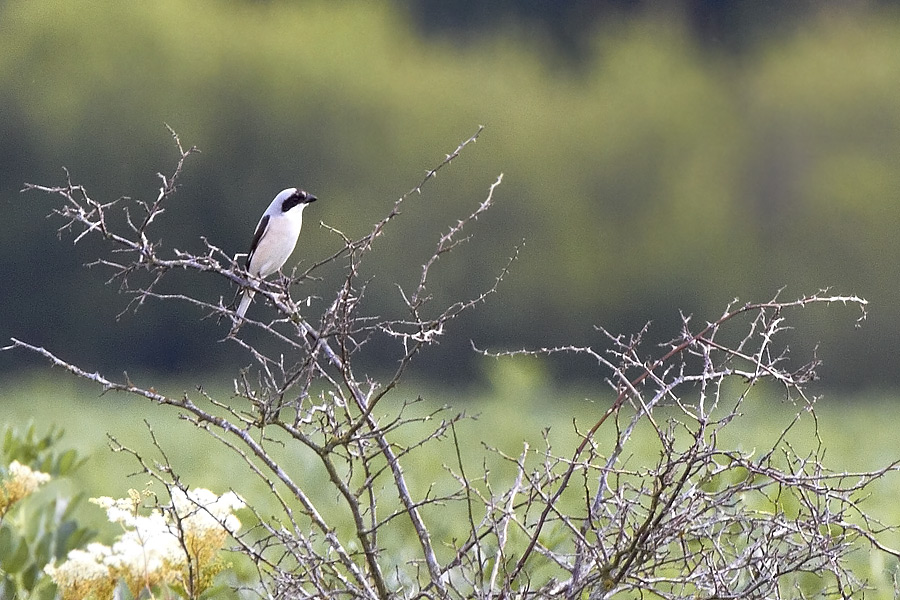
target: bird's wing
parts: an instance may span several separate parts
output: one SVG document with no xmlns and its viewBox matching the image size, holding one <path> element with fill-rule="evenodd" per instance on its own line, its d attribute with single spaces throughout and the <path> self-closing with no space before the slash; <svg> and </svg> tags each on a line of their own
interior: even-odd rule
<svg viewBox="0 0 900 600">
<path fill-rule="evenodd" d="M 270 216 L 268 215 L 264 215 L 259 222 L 253 238 L 246 262 L 246 268 L 249 269 L 251 260 L 267 227 Z"/>
</svg>

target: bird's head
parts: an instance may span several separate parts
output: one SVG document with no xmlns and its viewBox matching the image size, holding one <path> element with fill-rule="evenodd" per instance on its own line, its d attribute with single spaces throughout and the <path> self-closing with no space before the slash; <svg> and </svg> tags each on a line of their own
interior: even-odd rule
<svg viewBox="0 0 900 600">
<path fill-rule="evenodd" d="M 273 202 L 274 206 L 278 207 L 281 213 L 286 213 L 298 207 L 302 210 L 306 205 L 317 200 L 315 196 L 297 188 L 287 188 L 278 194 Z"/>
</svg>

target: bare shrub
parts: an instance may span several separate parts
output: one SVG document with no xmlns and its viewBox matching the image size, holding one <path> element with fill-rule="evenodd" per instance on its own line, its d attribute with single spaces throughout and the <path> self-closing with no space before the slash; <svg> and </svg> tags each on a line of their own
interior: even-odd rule
<svg viewBox="0 0 900 600">
<path fill-rule="evenodd" d="M 250 472 L 268 489 L 273 507 L 253 507 L 257 525 L 235 536 L 236 550 L 251 558 L 260 576 L 247 594 L 279 598 L 463 598 L 558 597 L 761 598 L 848 597 L 867 587 L 847 557 L 861 547 L 899 557 L 880 540 L 885 529 L 860 506 L 873 482 L 897 468 L 897 462 L 872 472 L 832 472 L 824 464 L 824 444 L 814 432 L 813 451 L 797 451 L 788 438 L 801 419 L 815 419 L 815 400 L 805 391 L 818 363 L 794 364 L 778 340 L 792 312 L 813 305 L 856 304 L 865 318 L 864 299 L 821 292 L 792 300 L 730 305 L 718 319 L 697 327 L 685 316 L 682 334 L 663 349 L 642 345 L 642 331 L 629 337 L 598 330 L 598 348 L 574 346 L 484 354 L 574 354 L 591 356 L 606 384 L 596 391 L 598 398 L 615 398 L 588 429 L 575 428 L 570 448 L 528 447 L 513 456 L 494 451 L 510 468 L 492 473 L 457 438 L 466 417 L 446 410 L 424 413 L 415 402 L 385 403 L 418 353 L 448 335 L 453 319 L 489 298 L 507 271 L 501 269 L 492 288 L 437 306 L 430 293 L 435 264 L 462 243 L 480 215 L 490 208 L 502 175 L 485 191 L 485 197 L 441 236 L 410 289 L 397 289 L 403 317 L 385 319 L 366 312 L 366 281 L 360 268 L 407 203 L 480 135 L 480 128 L 391 206 L 383 219 L 357 240 L 325 225 L 343 243 L 340 250 L 289 276 L 270 281 L 251 280 L 238 263 L 208 239 L 200 255 L 168 249 L 148 235 L 175 197 L 178 177 L 194 149 L 185 150 L 173 132 L 180 156 L 173 174 L 163 177 L 156 199 L 97 201 L 69 178 L 62 186 L 26 185 L 62 200 L 53 212 L 76 243 L 88 236 L 105 240 L 110 251 L 93 263 L 108 269 L 134 309 L 152 300 L 184 302 L 235 325 L 233 307 L 222 300 L 159 292 L 159 283 L 173 270 L 213 273 L 224 281 L 253 289 L 268 302 L 268 320 L 252 320 L 227 338 L 254 360 L 255 369 L 235 375 L 234 397 L 224 400 L 199 392 L 175 397 L 149 387 L 87 371 L 50 350 L 15 339 L 6 349 L 24 348 L 106 391 L 125 392 L 175 410 L 245 462 Z M 741 449 L 723 443 L 762 382 L 772 382 L 798 410 L 769 448 Z M 311 305 L 303 286 L 326 264 L 343 264 L 345 277 L 334 282 L 331 299 Z M 413 482 L 420 449 L 450 442 L 440 481 Z M 395 371 L 380 382 L 356 371 L 354 362 L 365 347 L 396 357 Z M 143 469 L 172 490 L 188 488 L 166 460 L 152 461 L 114 440 L 115 448 L 133 453 Z M 285 459 L 286 447 L 310 452 L 328 479 L 326 490 L 304 484 L 304 467 Z M 657 461 L 632 465 L 631 447 L 653 439 Z M 245 335 L 250 328 L 278 342 L 266 353 Z"/>
</svg>

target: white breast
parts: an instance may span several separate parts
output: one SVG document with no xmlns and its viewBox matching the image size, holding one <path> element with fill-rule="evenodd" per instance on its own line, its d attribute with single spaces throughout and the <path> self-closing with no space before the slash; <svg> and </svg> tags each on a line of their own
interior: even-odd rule
<svg viewBox="0 0 900 600">
<path fill-rule="evenodd" d="M 281 268 L 293 252 L 301 229 L 302 221 L 299 214 L 295 216 L 278 216 L 269 219 L 266 230 L 252 256 L 249 267 L 249 272 L 258 277 L 265 278 Z"/>
</svg>

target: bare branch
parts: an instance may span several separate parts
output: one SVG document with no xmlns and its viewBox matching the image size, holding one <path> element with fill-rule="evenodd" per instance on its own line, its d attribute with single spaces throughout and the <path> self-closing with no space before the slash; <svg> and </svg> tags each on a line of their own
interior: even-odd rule
<svg viewBox="0 0 900 600">
<path fill-rule="evenodd" d="M 464 438 L 463 415 L 424 410 L 418 402 L 386 403 L 421 350 L 452 332 L 453 319 L 485 302 L 498 288 L 519 252 L 517 247 L 486 290 L 440 304 L 430 292 L 441 260 L 464 249 L 475 222 L 493 205 L 502 173 L 464 217 L 449 226 L 413 276 L 414 289 L 399 289 L 400 319 L 369 314 L 362 265 L 407 201 L 480 137 L 481 127 L 426 174 L 421 182 L 386 208 L 386 215 L 355 241 L 329 224 L 322 227 L 342 241 L 340 250 L 286 277 L 264 282 L 251 277 L 216 244 L 204 238 L 202 253 L 174 249 L 151 237 L 177 195 L 177 181 L 193 148 L 186 150 L 170 128 L 180 159 L 151 200 L 96 201 L 68 175 L 64 186 L 24 186 L 62 199 L 53 212 L 75 244 L 88 237 L 102 241 L 108 252 L 94 261 L 129 298 L 123 310 L 135 310 L 149 301 L 185 303 L 201 314 L 236 322 L 235 313 L 221 298 L 203 298 L 188 289 L 162 291 L 170 272 L 212 273 L 226 285 L 252 289 L 271 305 L 267 320 L 245 319 L 247 327 L 265 335 L 275 348 L 265 351 L 239 330 L 224 337 L 249 358 L 252 366 L 235 374 L 232 397 L 217 399 L 201 389 L 176 397 L 83 369 L 47 349 L 14 338 L 3 350 L 24 349 L 107 392 L 123 392 L 171 409 L 240 460 L 250 478 L 269 493 L 270 505 L 251 508 L 259 523 L 234 541 L 260 572 L 259 595 L 277 598 L 429 599 L 565 598 L 569 600 L 621 597 L 690 598 L 849 597 L 866 588 L 847 556 L 858 548 L 900 558 L 885 537 L 894 530 L 866 513 L 864 502 L 874 483 L 900 470 L 900 461 L 868 472 L 829 471 L 809 383 L 816 377 L 817 357 L 792 368 L 782 337 L 794 312 L 813 305 L 854 305 L 865 320 L 867 303 L 860 297 L 821 291 L 798 299 L 729 305 L 719 317 L 699 325 L 683 314 L 680 334 L 661 348 L 645 348 L 646 328 L 631 335 L 614 335 L 599 327 L 597 347 L 573 345 L 481 354 L 500 360 L 510 356 L 580 355 L 592 359 L 604 381 L 595 392 L 610 404 L 585 427 L 574 422 L 570 442 L 556 451 L 545 431 L 544 446 L 509 455 L 484 443 L 486 456 L 477 456 Z M 797 408 L 771 444 L 748 451 L 721 442 L 737 425 L 760 382 L 773 382 Z M 113 449 L 133 455 L 142 470 L 174 492 L 186 487 L 150 430 L 162 462 L 154 462 L 113 439 Z M 379 351 L 397 358 L 396 369 L 378 381 L 357 374 L 361 349 L 377 342 Z M 344 269 L 328 298 L 312 300 L 303 288 L 320 268 L 333 262 Z M 420 455 L 445 445 L 442 480 L 423 479 Z M 813 424 L 812 444 L 797 444 L 801 422 Z M 634 448 L 652 448 L 655 458 L 642 462 Z M 200 593 L 189 573 L 185 591 L 193 597 Z M 818 588 L 801 578 L 815 572 Z M 494 473 L 488 460 L 504 466 Z"/>
</svg>

